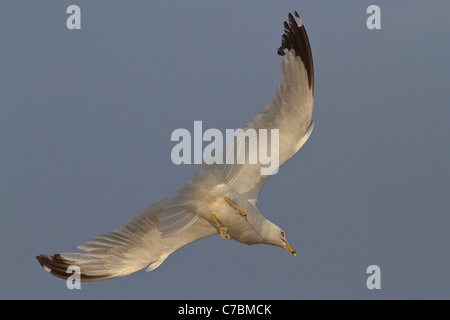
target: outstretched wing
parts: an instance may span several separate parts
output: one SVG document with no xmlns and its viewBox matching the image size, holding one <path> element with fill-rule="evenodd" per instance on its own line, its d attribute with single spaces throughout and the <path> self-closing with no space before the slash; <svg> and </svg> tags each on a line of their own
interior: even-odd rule
<svg viewBox="0 0 450 320">
<path fill-rule="evenodd" d="M 261 174 L 261 168 L 269 167 L 259 161 L 255 164 L 251 164 L 247 161 L 243 164 L 234 163 L 222 165 L 229 184 L 255 205 L 262 188 L 267 179 L 285 162 L 297 153 L 309 137 L 313 129 L 314 124 L 312 120 L 313 110 L 314 75 L 312 54 L 307 34 L 299 15 L 295 12 L 298 22 L 291 13 L 288 17 L 290 22 L 284 22 L 285 32 L 282 37 L 282 43 L 277 53 L 283 57 L 283 62 L 281 68 L 281 81 L 269 105 L 265 106 L 262 111 L 249 122 L 243 130 L 245 132 L 249 129 L 255 129 L 258 136 L 258 144 L 265 141 L 261 137 L 261 129 L 267 129 L 266 149 L 269 154 L 272 147 L 270 135 L 271 129 L 278 129 L 279 138 L 278 149 L 278 166 L 265 174 Z M 249 143 L 250 139 L 246 140 L 246 152 L 249 152 Z"/>
<path fill-rule="evenodd" d="M 216 229 L 210 223 L 194 214 L 183 209 L 182 205 L 178 203 L 176 198 L 166 199 L 147 208 L 135 214 L 122 224 L 121 229 L 100 235 L 78 247 L 84 253 L 60 253 L 49 257 L 42 255 L 36 257 L 43 268 L 55 276 L 66 279 L 73 274 L 66 269 L 72 265 L 80 267 L 81 281 L 98 281 L 127 275 L 147 267 L 147 271 L 156 269 L 171 253 L 184 246 L 201 238 L 218 233 Z"/>
</svg>

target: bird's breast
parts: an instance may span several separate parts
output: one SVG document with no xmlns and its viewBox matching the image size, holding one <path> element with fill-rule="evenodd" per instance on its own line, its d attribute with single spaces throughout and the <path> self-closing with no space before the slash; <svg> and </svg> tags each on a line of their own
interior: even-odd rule
<svg viewBox="0 0 450 320">
<path fill-rule="evenodd" d="M 209 208 L 209 214 L 208 221 L 219 230 L 219 226 L 227 228 L 227 231 L 231 237 L 231 239 L 248 244 L 262 243 L 262 239 L 260 235 L 259 228 L 261 224 L 261 219 L 264 219 L 257 208 L 237 192 L 228 187 L 214 197 L 210 203 Z M 214 219 L 211 213 L 216 217 L 217 223 Z"/>
</svg>

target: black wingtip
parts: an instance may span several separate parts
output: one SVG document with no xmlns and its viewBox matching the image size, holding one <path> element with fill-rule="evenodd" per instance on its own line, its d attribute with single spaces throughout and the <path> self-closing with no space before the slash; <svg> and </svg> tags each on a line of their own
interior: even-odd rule
<svg viewBox="0 0 450 320">
<path fill-rule="evenodd" d="M 67 268 L 71 265 L 64 261 L 59 254 L 56 254 L 52 256 L 42 255 L 42 254 L 38 256 L 36 256 L 36 258 L 40 264 L 45 270 L 54 275 L 58 277 L 67 280 L 69 276 L 70 278 L 71 273 L 67 273 Z"/>
<path fill-rule="evenodd" d="M 309 83 L 309 87 L 313 90 L 314 84 L 314 74 L 313 61 L 312 54 L 308 37 L 305 28 L 298 12 L 294 11 L 294 17 L 290 12 L 288 15 L 288 21 L 290 22 L 285 21 L 283 25 L 284 25 L 284 33 L 282 36 L 282 40 L 281 45 L 276 52 L 283 57 L 289 50 L 294 50 L 295 54 L 300 57 L 306 69 Z M 295 15 L 297 19 L 294 18 Z"/>
<path fill-rule="evenodd" d="M 47 271 L 53 275 L 59 278 L 66 280 L 73 275 L 73 271 L 68 271 L 68 269 L 72 264 L 68 261 L 62 258 L 60 254 L 56 254 L 51 256 L 44 255 L 40 254 L 42 255 L 36 256 L 36 258 L 41 266 Z M 89 276 L 83 273 L 83 270 L 81 270 L 80 275 L 80 281 L 85 282 L 97 281 L 110 279 L 114 277 L 110 275 L 98 276 Z"/>
</svg>

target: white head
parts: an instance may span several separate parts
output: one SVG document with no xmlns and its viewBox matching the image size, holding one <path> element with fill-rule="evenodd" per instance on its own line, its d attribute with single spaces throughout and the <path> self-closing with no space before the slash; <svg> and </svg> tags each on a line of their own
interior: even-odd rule
<svg viewBox="0 0 450 320">
<path fill-rule="evenodd" d="M 295 256 L 296 256 L 296 252 L 289 244 L 286 240 L 286 236 L 284 231 L 280 229 L 280 239 L 282 242 L 281 248 L 282 247 L 287 250 L 292 254 Z"/>
<path fill-rule="evenodd" d="M 271 238 L 269 243 L 273 245 L 278 246 L 285 249 L 295 256 L 296 256 L 296 252 L 289 244 L 286 239 L 286 234 L 281 228 L 274 224 L 271 225 L 273 225 L 272 229 Z"/>
</svg>

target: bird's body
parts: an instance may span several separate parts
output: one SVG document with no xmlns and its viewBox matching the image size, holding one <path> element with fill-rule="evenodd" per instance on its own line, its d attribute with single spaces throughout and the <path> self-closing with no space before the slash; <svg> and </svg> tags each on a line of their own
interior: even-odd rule
<svg viewBox="0 0 450 320">
<path fill-rule="evenodd" d="M 36 258 L 46 270 L 59 277 L 68 278 L 67 267 L 74 264 L 81 268 L 81 281 L 97 281 L 126 275 L 145 268 L 149 271 L 155 269 L 171 254 L 185 245 L 208 236 L 219 234 L 225 239 L 232 239 L 249 245 L 258 244 L 267 244 L 281 247 L 295 255 L 295 250 L 287 243 L 284 231 L 263 216 L 256 205 L 261 189 L 271 174 L 278 170 L 277 168 L 265 175 L 261 174 L 262 163 L 250 164 L 230 163 L 223 164 L 201 165 L 198 173 L 189 181 L 180 187 L 172 197 L 163 200 L 137 213 L 124 222 L 119 230 L 100 235 L 78 247 L 85 252 L 79 253 L 61 253 L 49 257 L 42 255 Z M 243 130 L 276 129 L 280 132 L 277 147 L 280 166 L 296 154 L 310 136 L 314 125 L 312 120 L 313 106 L 314 76 L 311 52 L 307 35 L 299 15 L 295 12 L 299 22 L 289 13 L 289 23 L 285 23 L 285 31 L 278 54 L 284 56 L 281 68 L 281 82 L 276 91 L 271 102 L 247 124 Z M 271 150 L 271 141 L 267 140 L 266 150 Z M 225 156 L 229 149 L 224 149 Z"/>
<path fill-rule="evenodd" d="M 199 218 L 207 221 L 215 228 L 216 233 L 220 233 L 219 227 L 211 214 L 212 212 L 220 224 L 227 227 L 230 238 L 237 241 L 251 245 L 261 243 L 272 244 L 264 232 L 275 225 L 264 217 L 255 205 L 250 202 L 226 182 L 225 177 L 221 177 L 221 171 L 211 172 L 212 170 L 198 174 L 188 183 L 181 188 L 177 194 L 183 194 L 187 203 L 185 207 L 189 208 L 191 212 L 196 212 Z M 245 219 L 230 202 L 246 214 Z M 190 199 L 201 199 L 198 201 L 190 201 Z M 226 199 L 229 199 L 229 203 Z"/>
</svg>

